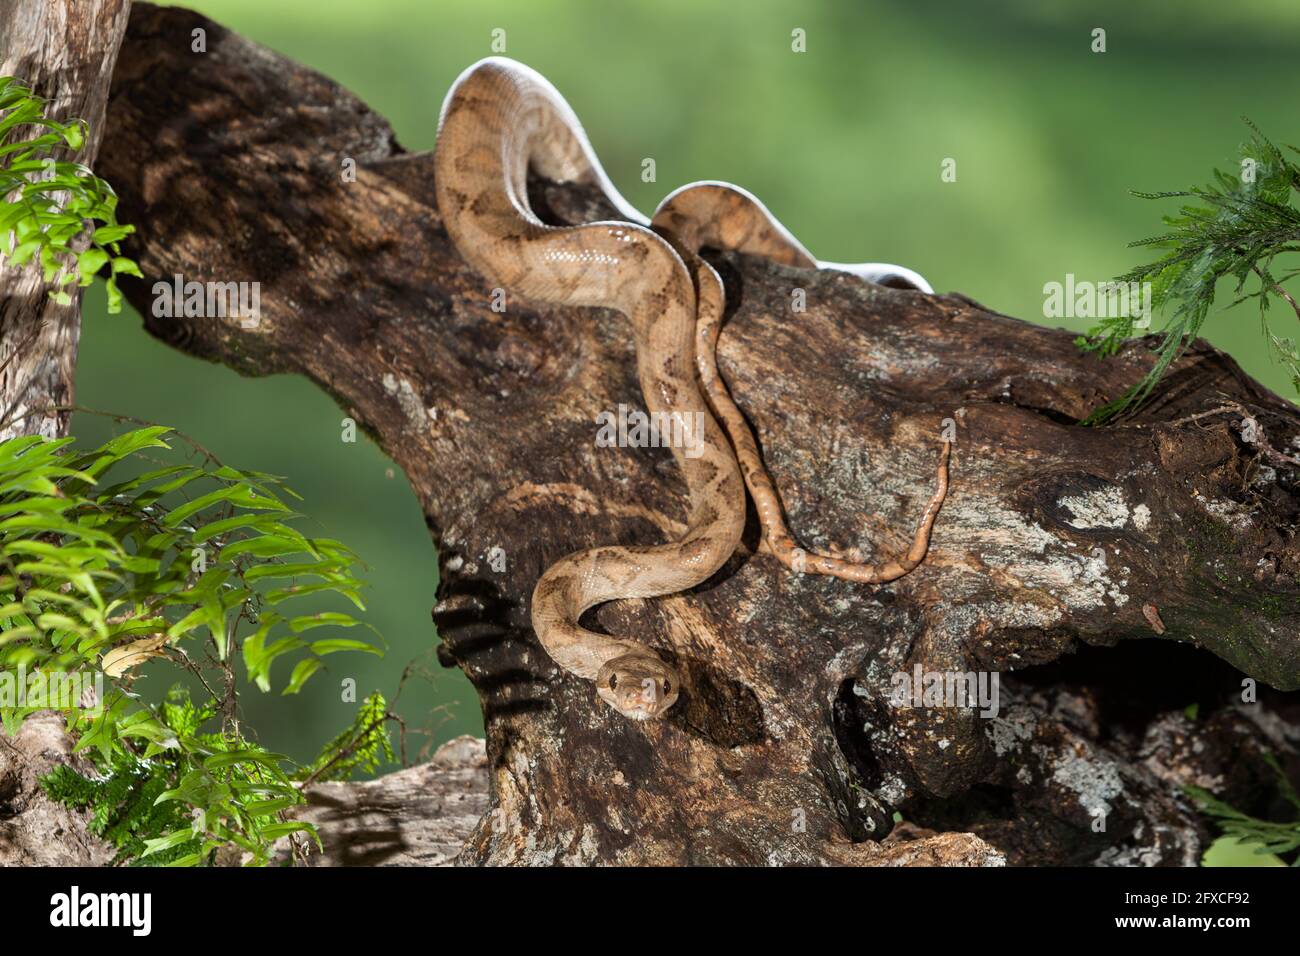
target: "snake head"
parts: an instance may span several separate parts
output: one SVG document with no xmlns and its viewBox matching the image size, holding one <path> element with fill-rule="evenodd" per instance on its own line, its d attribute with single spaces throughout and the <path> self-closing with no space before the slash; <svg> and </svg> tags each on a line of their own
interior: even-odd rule
<svg viewBox="0 0 1300 956">
<path fill-rule="evenodd" d="M 639 654 L 628 654 L 609 661 L 600 668 L 596 680 L 597 695 L 617 711 L 630 719 L 641 721 L 662 716 L 678 699 L 680 680 L 675 670 L 656 657 Z"/>
</svg>

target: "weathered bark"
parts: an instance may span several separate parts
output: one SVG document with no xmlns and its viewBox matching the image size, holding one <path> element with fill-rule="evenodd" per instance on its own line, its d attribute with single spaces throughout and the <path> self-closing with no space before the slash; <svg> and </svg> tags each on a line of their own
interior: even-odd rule
<svg viewBox="0 0 1300 956">
<path fill-rule="evenodd" d="M 374 781 L 351 783 L 320 783 L 306 788 L 307 807 L 293 812 L 295 818 L 316 824 L 325 852 L 311 854 L 307 860 L 313 866 L 443 866 L 451 864 L 488 808 L 488 770 L 483 740 L 466 736 L 444 743 L 428 762 L 386 775 Z"/>
<path fill-rule="evenodd" d="M 1180 785 L 1193 780 L 1238 786 L 1233 758 L 1258 775 L 1260 740 L 1295 764 L 1294 695 L 1266 693 L 1268 704 L 1232 706 L 1241 671 L 1285 691 L 1300 687 L 1300 547 L 1298 543 L 1300 410 L 1250 381 L 1228 357 L 1199 342 L 1176 367 L 1154 403 L 1122 427 L 1084 428 L 1077 421 L 1135 381 L 1152 359 L 1139 344 L 1109 362 L 1080 354 L 1069 335 L 990 312 L 960 295 L 930 296 L 879 288 L 842 273 L 798 271 L 735 255 L 711 256 L 726 280 L 731 312 L 720 347 L 721 369 L 755 428 L 795 529 L 808 544 L 877 556 L 900 550 L 930 491 L 941 420 L 957 424 L 951 488 L 925 565 L 897 583 L 875 589 L 788 573 L 760 550 L 752 519 L 741 552 L 705 586 L 661 600 L 616 602 L 590 614 L 590 626 L 641 640 L 673 658 L 685 675 L 684 697 L 668 720 L 636 724 L 617 717 L 545 656 L 528 625 L 528 594 L 546 564 L 581 546 L 662 541 L 682 527 L 685 491 L 666 449 L 602 449 L 594 443 L 597 413 L 640 404 L 627 325 L 615 312 L 544 307 L 512 297 L 504 314 L 491 311 L 489 289 L 450 246 L 434 203 L 431 156 L 402 153 L 386 123 L 336 84 L 186 11 L 137 5 L 114 84 L 102 168 L 121 192 L 123 217 L 140 228 L 132 250 L 150 281 L 125 286 L 151 332 L 177 347 L 248 373 L 297 372 L 320 384 L 407 472 L 440 553 L 442 576 L 435 615 L 445 662 L 461 666 L 480 691 L 493 802 L 460 858 L 468 863 L 1191 862 L 1207 837 Z M 891 677 L 914 668 L 1006 674 L 999 718 L 982 720 L 971 710 L 891 707 Z M 190 281 L 260 281 L 262 320 L 155 316 L 151 282 L 180 274 Z M 573 186 L 535 182 L 535 203 L 559 223 L 612 216 L 595 197 Z M 914 824 L 949 833 L 886 836 L 896 807 Z M 1231 400 L 1257 423 L 1242 434 L 1236 410 L 1191 419 Z M 193 27 L 208 29 L 208 53 L 188 52 Z M 791 314 L 792 289 L 806 290 L 807 312 Z M 1204 707 L 1195 723 L 1179 712 L 1194 699 Z M 358 164 L 355 183 L 340 176 L 348 157 Z"/>
<path fill-rule="evenodd" d="M 113 849 L 87 831 L 87 812 L 70 809 L 49 799 L 40 787 L 39 779 L 61 765 L 69 765 L 83 774 L 93 769 L 86 757 L 72 754 L 73 741 L 64 733 L 65 720 L 61 715 L 42 713 L 28 718 L 14 738 L 0 732 L 0 866 L 39 865 L 104 866 L 115 856 Z"/>
<path fill-rule="evenodd" d="M 128 17 L 130 0 L 6 0 L 0 23 L 0 76 L 17 76 L 52 103 L 51 117 L 65 121 L 76 116 L 88 121 L 90 128 L 82 149 L 67 158 L 93 167 L 101 139 L 110 79 Z M 0 417 L 12 423 L 0 432 L 0 439 L 28 433 L 56 437 L 65 434 L 69 415 L 46 410 L 72 402 L 75 362 L 80 329 L 81 290 L 77 288 L 69 305 L 59 306 L 48 297 L 50 286 L 44 282 L 38 262 L 17 269 L 0 262 Z"/>
</svg>

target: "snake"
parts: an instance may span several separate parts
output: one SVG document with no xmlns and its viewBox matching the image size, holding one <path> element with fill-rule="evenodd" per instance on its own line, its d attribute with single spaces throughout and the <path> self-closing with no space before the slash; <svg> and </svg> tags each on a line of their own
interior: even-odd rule
<svg viewBox="0 0 1300 956">
<path fill-rule="evenodd" d="M 664 421 L 689 423 L 687 440 L 669 443 L 688 492 L 687 521 L 676 539 L 662 544 L 597 546 L 568 554 L 546 567 L 531 593 L 530 620 L 541 646 L 559 668 L 594 683 L 599 699 L 636 722 L 664 716 L 678 700 L 683 683 L 677 669 L 644 643 L 586 629 L 579 622 L 585 612 L 608 601 L 660 597 L 691 589 L 712 577 L 738 549 L 744 529 L 746 488 L 754 501 L 768 550 L 790 569 L 872 584 L 896 580 L 924 561 L 932 528 L 948 489 L 949 442 L 943 442 L 936 486 L 906 554 L 877 566 L 804 550 L 797 545 L 784 520 L 779 497 L 761 459 L 753 434 L 717 370 L 716 349 L 725 309 L 725 289 L 717 271 L 699 256 L 708 247 L 762 256 L 791 267 L 844 269 L 875 282 L 932 291 L 922 277 L 902 267 L 878 264 L 848 265 L 818 262 L 749 192 L 726 183 L 695 183 L 673 192 L 649 220 L 619 194 L 601 166 L 574 112 L 549 81 L 527 66 L 503 57 L 490 57 L 467 68 L 450 87 L 440 114 L 434 156 L 435 199 L 448 236 L 465 262 L 495 286 L 532 301 L 553 305 L 612 308 L 626 317 L 634 339 L 638 381 L 646 411 Z M 552 182 L 595 186 L 622 219 L 570 225 L 545 224 L 528 201 L 529 170 Z"/>
</svg>

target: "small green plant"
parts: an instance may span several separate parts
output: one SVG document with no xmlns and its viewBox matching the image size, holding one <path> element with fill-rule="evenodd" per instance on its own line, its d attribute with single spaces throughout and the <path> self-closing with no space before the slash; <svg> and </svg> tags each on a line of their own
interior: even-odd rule
<svg viewBox="0 0 1300 956">
<path fill-rule="evenodd" d="M 1275 757 L 1266 754 L 1265 759 L 1276 775 L 1278 794 L 1297 811 L 1295 819 L 1284 822 L 1264 820 L 1243 813 L 1199 787 L 1189 786 L 1185 789 L 1200 805 L 1202 812 L 1216 821 L 1225 836 L 1233 838 L 1241 843 L 1255 845 L 1257 854 L 1296 854 L 1291 861 L 1291 866 L 1300 866 L 1300 821 L 1300 797 Z"/>
<path fill-rule="evenodd" d="M 1253 135 L 1242 148 L 1239 172 L 1214 171 L 1214 182 L 1191 190 L 1133 194 L 1144 199 L 1190 198 L 1177 215 L 1163 217 L 1169 231 L 1130 245 L 1166 250 L 1162 256 L 1117 278 L 1120 283 L 1151 282 L 1152 308 L 1171 310 L 1156 346 L 1157 361 L 1139 383 L 1115 401 L 1094 412 L 1086 423 L 1098 423 L 1125 411 L 1148 396 L 1172 364 L 1199 333 L 1208 316 L 1220 279 L 1235 280 L 1233 305 L 1254 298 L 1258 303 L 1262 332 L 1300 391 L 1300 359 L 1294 339 L 1276 334 L 1269 322 L 1269 305 L 1274 298 L 1284 301 L 1300 319 L 1300 305 L 1284 286 L 1300 269 L 1277 269 L 1277 257 L 1300 251 L 1300 210 L 1293 202 L 1300 189 L 1300 167 L 1245 119 Z M 1077 341 L 1080 346 L 1109 358 L 1140 332 L 1137 315 L 1107 317 Z"/>
<path fill-rule="evenodd" d="M 106 267 L 109 312 L 119 312 L 123 301 L 116 279 L 121 274 L 142 276 L 136 262 L 121 254 L 120 243 L 135 227 L 118 223 L 116 216 L 117 197 L 110 186 L 83 165 L 57 158 L 58 150 L 80 150 L 88 129 L 82 119 L 63 123 L 47 117 L 48 103 L 15 77 L 0 77 L 0 259 L 17 268 L 33 260 L 41 264 L 44 280 L 55 285 L 52 297 L 62 305 L 72 302 L 66 287 L 74 281 L 85 287 Z M 32 138 L 26 131 L 33 126 L 45 131 Z"/>
<path fill-rule="evenodd" d="M 196 707 L 185 689 L 173 686 L 159 712 L 160 723 L 175 735 L 176 746 L 165 748 L 151 758 L 142 758 L 124 749 L 98 761 L 100 773 L 87 777 L 64 765 L 42 779 L 41 785 L 51 797 L 73 807 L 89 807 L 92 811 L 90 830 L 118 850 L 114 863 L 192 865 L 203 861 L 214 851 L 231 844 L 248 853 L 252 864 L 266 864 L 276 839 L 303 831 L 314 834 L 311 825 L 283 818 L 284 812 L 303 801 L 281 766 L 285 758 L 268 752 L 231 731 L 202 733 L 200 728 L 217 714 L 214 700 Z"/>
<path fill-rule="evenodd" d="M 72 807 L 91 809 L 90 831 L 118 850 L 112 864 L 185 866 L 204 862 L 213 851 L 232 845 L 247 854 L 251 865 L 270 863 L 275 840 L 301 832 L 316 837 L 311 824 L 285 819 L 285 813 L 303 802 L 295 783 L 350 779 L 354 771 L 373 772 L 383 763 L 396 761 L 385 725 L 393 718 L 382 695 L 374 693 L 363 702 L 352 725 L 327 745 L 316 762 L 288 776 L 281 768 L 286 759 L 230 732 L 201 732 L 216 716 L 215 701 L 209 700 L 200 707 L 192 703 L 188 690 L 174 685 L 160 711 L 161 722 L 175 734 L 179 745 L 146 760 L 122 751 L 99 763 L 97 774 L 85 775 L 62 765 L 41 780 L 42 789 L 53 799 Z"/>
<path fill-rule="evenodd" d="M 95 827 L 119 850 L 119 862 L 208 863 L 219 848 L 234 845 L 256 864 L 268 861 L 278 838 L 312 829 L 285 816 L 301 799 L 286 758 L 266 751 L 248 738 L 237 718 L 235 661 L 242 661 L 249 679 L 266 692 L 276 663 L 294 660 L 283 693 L 296 694 L 334 652 L 380 652 L 370 642 L 338 636 L 314 637 L 320 628 L 354 628 L 360 621 L 333 608 L 294 613 L 292 608 L 330 596 L 363 609 L 355 555 L 337 540 L 306 537 L 290 524 L 297 516 L 282 499 L 293 494 L 274 476 L 223 466 L 195 444 L 202 461 L 152 467 L 157 450 L 171 451 L 169 429 L 153 426 L 132 430 L 87 453 L 75 450 L 71 439 L 18 438 L 0 442 L 0 720 L 11 735 L 29 715 L 52 705 L 68 712 L 68 729 L 97 768 L 94 778 L 60 770 L 45 783 L 52 796 L 94 810 Z M 384 727 L 388 705 L 378 696 L 367 699 L 354 725 L 298 776 L 344 774 L 393 756 Z M 197 705 L 178 689 L 155 707 L 132 687 L 143 664 L 162 659 L 191 674 L 209 694 Z M 108 484 L 109 472 L 135 471 Z"/>
<path fill-rule="evenodd" d="M 316 760 L 296 775 L 298 779 L 312 783 L 325 780 L 348 780 L 357 772 L 372 773 L 383 764 L 396 761 L 386 724 L 394 719 L 382 694 L 376 692 L 367 697 L 360 706 L 352 724 L 324 747 Z"/>
</svg>

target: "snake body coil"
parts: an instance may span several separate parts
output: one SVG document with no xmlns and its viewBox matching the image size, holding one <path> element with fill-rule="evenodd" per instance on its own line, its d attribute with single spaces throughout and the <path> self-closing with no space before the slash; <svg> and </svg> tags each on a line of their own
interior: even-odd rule
<svg viewBox="0 0 1300 956">
<path fill-rule="evenodd" d="M 876 567 L 800 552 L 785 527 L 777 497 L 747 425 L 718 376 L 714 354 L 723 308 L 723 287 L 715 271 L 694 254 L 704 245 L 735 249 L 806 267 L 820 266 L 752 196 L 726 184 L 704 183 L 681 189 L 662 205 L 653 225 L 673 240 L 665 239 L 617 193 L 598 163 L 574 114 L 546 79 L 515 61 L 492 57 L 467 69 L 452 87 L 443 106 L 435 158 L 436 198 L 447 230 L 464 259 L 496 285 L 536 301 L 561 305 L 611 307 L 628 317 L 635 339 L 638 376 L 647 413 L 688 425 L 689 448 L 677 442 L 671 450 L 685 478 L 690 502 L 686 531 L 678 541 L 658 546 L 593 548 L 568 555 L 548 568 L 533 589 L 531 623 L 547 653 L 568 672 L 595 681 L 599 696 L 627 717 L 641 720 L 662 715 L 679 697 L 678 672 L 642 644 L 592 632 L 577 623 L 587 609 L 612 599 L 655 597 L 688 589 L 708 579 L 737 548 L 743 529 L 745 484 L 754 496 L 770 549 L 794 568 L 870 582 L 893 580 L 915 567 L 924 557 L 932 524 L 947 487 L 947 444 L 939 463 L 940 483 L 907 557 Z M 529 167 L 550 181 L 595 184 L 627 220 L 549 227 L 530 209 L 526 186 Z M 928 288 L 916 274 L 891 266 L 845 267 L 871 278 Z M 709 407 L 723 420 L 735 449 L 729 443 Z"/>
</svg>

